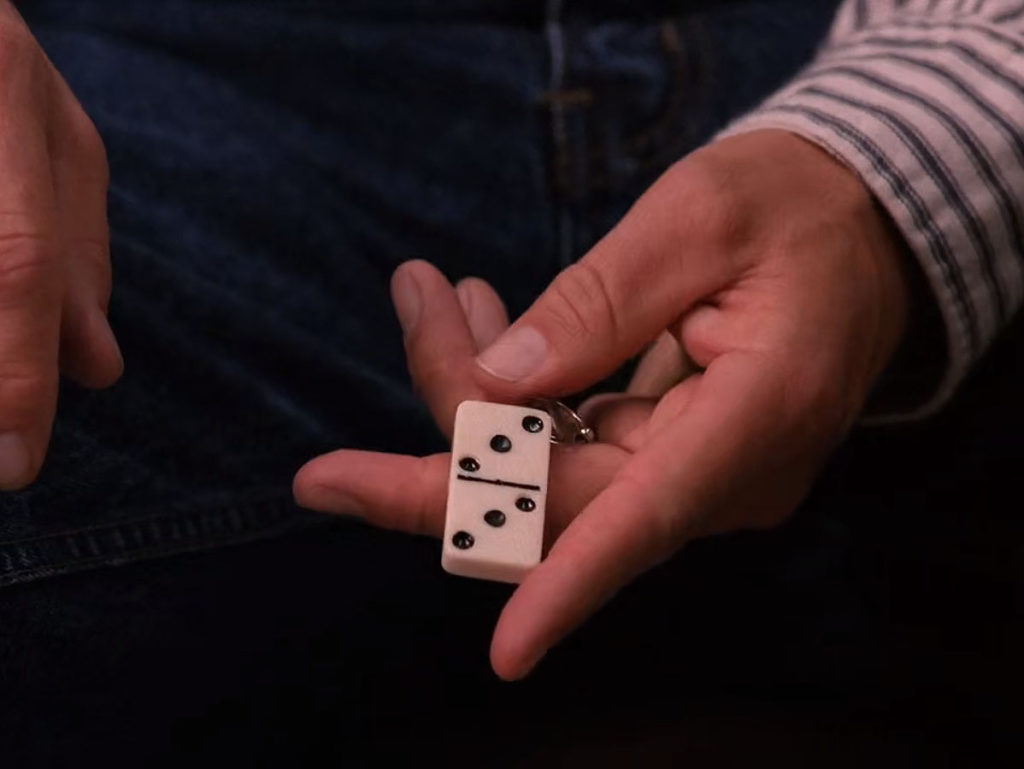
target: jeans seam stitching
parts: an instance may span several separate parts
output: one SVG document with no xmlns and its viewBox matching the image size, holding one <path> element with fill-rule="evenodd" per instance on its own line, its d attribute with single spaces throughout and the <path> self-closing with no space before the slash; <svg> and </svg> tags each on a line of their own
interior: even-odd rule
<svg viewBox="0 0 1024 769">
<path fill-rule="evenodd" d="M 564 0 L 545 0 L 544 35 L 549 55 L 550 71 L 547 95 L 543 100 L 549 110 L 549 125 L 552 154 L 551 182 L 555 193 L 556 217 L 556 241 L 557 263 L 563 266 L 573 262 L 573 243 L 571 215 L 565 204 L 570 188 L 569 177 L 572 160 L 569 147 L 567 104 L 561 94 L 565 87 L 567 62 L 565 32 L 562 20 Z"/>
<path fill-rule="evenodd" d="M 0 586 L 79 568 L 135 560 L 164 553 L 185 552 L 243 540 L 263 532 L 294 526 L 308 520 L 286 495 L 226 505 L 206 510 L 190 510 L 146 516 L 125 521 L 0 543 Z M 181 532 L 186 521 L 191 523 L 190 531 Z"/>
</svg>

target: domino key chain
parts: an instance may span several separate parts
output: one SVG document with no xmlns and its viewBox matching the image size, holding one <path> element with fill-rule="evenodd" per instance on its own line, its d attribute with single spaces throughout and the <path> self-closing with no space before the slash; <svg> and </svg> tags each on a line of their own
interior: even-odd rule
<svg viewBox="0 0 1024 769">
<path fill-rule="evenodd" d="M 524 407 L 470 400 L 460 404 L 456 413 L 442 555 L 442 568 L 455 575 L 517 584 L 541 561 L 551 443 L 586 443 L 597 439 L 593 432 L 571 408 L 557 401 L 535 400 Z"/>
</svg>

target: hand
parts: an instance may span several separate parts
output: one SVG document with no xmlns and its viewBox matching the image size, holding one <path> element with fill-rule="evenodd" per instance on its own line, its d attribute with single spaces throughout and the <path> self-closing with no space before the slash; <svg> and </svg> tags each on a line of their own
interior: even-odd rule
<svg viewBox="0 0 1024 769">
<path fill-rule="evenodd" d="M 548 650 L 637 575 L 669 557 L 693 537 L 781 523 L 802 499 L 825 458 L 848 430 L 903 334 L 906 296 L 899 241 L 857 177 L 822 151 L 789 133 L 764 131 L 722 140 L 677 163 L 639 200 L 621 223 L 575 265 L 561 273 L 532 307 L 508 330 L 498 295 L 481 281 L 462 282 L 454 291 L 441 274 L 422 261 L 403 265 L 392 280 L 413 379 L 442 429 L 450 433 L 457 404 L 468 397 L 518 403 L 535 394 L 560 396 L 591 386 L 657 339 L 628 393 L 598 396 L 583 407 L 602 442 L 578 447 L 555 447 L 549 484 L 547 557 L 516 589 L 497 624 L 491 648 L 492 666 L 506 680 L 524 676 Z M 443 528 L 449 455 L 418 458 L 342 450 L 310 462 L 295 479 L 296 498 L 309 508 L 357 514 L 380 526 L 439 536 Z M 699 368 L 685 378 L 687 359 Z"/>
<path fill-rule="evenodd" d="M 118 380 L 123 366 L 116 341 L 105 317 L 111 285 L 106 208 L 108 173 L 104 148 L 99 134 L 9 1 L 0 2 L 0 335 L 0 490 L 22 488 L 34 479 L 43 461 L 55 413 L 60 369 L 85 386 L 104 387 Z"/>
</svg>

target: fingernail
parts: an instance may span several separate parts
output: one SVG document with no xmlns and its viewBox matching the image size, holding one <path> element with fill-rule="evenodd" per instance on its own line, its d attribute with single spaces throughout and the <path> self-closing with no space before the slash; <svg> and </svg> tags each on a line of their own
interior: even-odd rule
<svg viewBox="0 0 1024 769">
<path fill-rule="evenodd" d="M 456 293 L 460 304 L 467 319 L 472 323 L 472 312 L 473 304 L 472 295 L 473 293 L 468 284 L 464 283 L 459 283 L 456 287 Z"/>
<path fill-rule="evenodd" d="M 494 343 L 477 358 L 477 363 L 485 370 L 496 377 L 513 382 L 519 381 L 540 370 L 547 356 L 547 343 L 543 336 L 533 327 L 525 326 L 511 329 Z"/>
<path fill-rule="evenodd" d="M 16 433 L 9 432 L 0 434 L 0 487 L 7 488 L 16 488 L 22 485 L 31 472 L 31 456 L 26 443 L 22 437 Z"/>
<path fill-rule="evenodd" d="M 399 268 L 392 279 L 392 296 L 396 314 L 404 331 L 409 332 L 414 328 L 419 319 L 421 308 L 421 298 L 418 285 L 407 269 Z"/>
</svg>

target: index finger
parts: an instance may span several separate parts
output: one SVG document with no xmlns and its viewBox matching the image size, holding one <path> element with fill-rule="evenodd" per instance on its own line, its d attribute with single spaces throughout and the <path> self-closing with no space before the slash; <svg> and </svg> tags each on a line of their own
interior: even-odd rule
<svg viewBox="0 0 1024 769">
<path fill-rule="evenodd" d="M 39 85 L 47 75 L 45 61 L 27 32 L 6 16 L 0 19 L 0 90 L 0 300 L 0 488 L 18 488 L 27 484 L 35 475 L 45 453 L 56 405 L 62 284 L 59 260 L 60 241 L 50 161 L 46 139 L 46 90 Z"/>
<path fill-rule="evenodd" d="M 547 650 L 588 618 L 629 581 L 677 551 L 690 538 L 713 531 L 720 522 L 709 517 L 730 503 L 748 474 L 776 450 L 774 437 L 784 430 L 785 415 L 779 407 L 780 379 L 766 370 L 759 355 L 735 352 L 715 360 L 704 374 L 687 380 L 677 387 L 694 389 L 686 408 L 670 422 L 653 431 L 648 443 L 625 465 L 605 491 L 594 499 L 554 544 L 547 559 L 531 572 L 509 600 L 495 630 L 491 651 L 492 666 L 501 677 L 515 680 L 527 674 Z"/>
<path fill-rule="evenodd" d="M 86 387 L 105 387 L 116 381 L 122 373 L 123 362 L 118 345 L 107 319 L 112 280 L 107 213 L 107 196 L 109 173 L 104 145 L 98 131 L 56 69 L 49 65 L 52 96 L 51 153 L 55 193 L 64 242 L 65 289 L 61 333 L 61 369 L 67 375 Z"/>
</svg>

